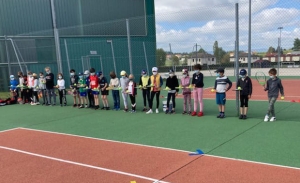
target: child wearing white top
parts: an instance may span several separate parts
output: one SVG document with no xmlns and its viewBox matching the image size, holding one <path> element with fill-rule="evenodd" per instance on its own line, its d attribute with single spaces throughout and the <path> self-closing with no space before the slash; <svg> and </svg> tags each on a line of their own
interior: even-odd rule
<svg viewBox="0 0 300 183">
<path fill-rule="evenodd" d="M 135 113 L 136 111 L 136 97 L 135 99 L 137 92 L 136 83 L 134 82 L 134 78 L 133 74 L 130 74 L 129 77 L 129 81 L 127 89 L 127 92 L 130 98 L 131 102 L 132 109 L 131 113 Z"/>
<path fill-rule="evenodd" d="M 32 100 L 31 105 L 39 105 L 38 89 L 38 85 L 39 87 L 38 82 L 37 75 L 38 74 L 34 73 L 32 75 L 32 84 L 33 82 L 32 86 L 33 96 L 33 102 Z"/>
<path fill-rule="evenodd" d="M 117 111 L 120 110 L 120 94 L 118 88 L 119 87 L 120 87 L 119 77 L 118 79 L 114 71 L 111 71 L 110 73 L 110 77 L 111 77 L 109 86 L 113 88 L 112 93 L 114 104 L 114 109 L 112 109 Z"/>
<path fill-rule="evenodd" d="M 59 96 L 60 104 L 62 108 L 63 104 L 62 102 L 64 102 L 64 106 L 66 106 L 67 105 L 66 96 L 65 83 L 65 79 L 64 81 L 62 73 L 59 73 L 58 76 L 57 84 L 56 88 L 58 88 Z"/>
<path fill-rule="evenodd" d="M 44 105 L 48 103 L 47 101 L 46 90 L 46 78 L 45 80 L 43 72 L 40 72 L 39 77 L 40 75 L 39 80 L 39 90 L 43 98 L 43 102 L 42 105 Z"/>
</svg>

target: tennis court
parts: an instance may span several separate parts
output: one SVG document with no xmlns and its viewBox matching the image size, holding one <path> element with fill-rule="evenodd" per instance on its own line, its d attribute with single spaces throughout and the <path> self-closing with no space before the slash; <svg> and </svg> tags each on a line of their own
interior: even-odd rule
<svg viewBox="0 0 300 183">
<path fill-rule="evenodd" d="M 218 111 L 214 99 L 205 99 L 205 116 L 200 118 L 177 114 L 173 115 L 159 114 L 147 115 L 141 112 L 134 114 L 117 111 L 106 111 L 55 106 L 43 106 L 13 105 L 0 108 L 2 114 L 5 114 L 0 123 L 0 153 L 2 167 L 0 171 L 2 182 L 119 182 L 130 183 L 134 181 L 138 183 L 145 182 L 228 182 L 300 182 L 300 176 L 299 143 L 300 139 L 298 130 L 300 126 L 298 114 L 300 107 L 300 103 L 282 102 L 276 103 L 277 122 L 262 122 L 267 105 L 266 101 L 251 101 L 247 120 L 239 120 L 236 115 L 235 100 L 227 100 L 226 119 L 219 119 L 215 117 Z M 200 148 L 205 154 L 190 156 L 189 154 L 195 151 Z M 177 99 L 177 112 L 181 113 L 182 100 Z M 142 110 L 141 96 L 138 94 L 138 111 Z M 67 101 L 71 101 L 69 95 Z"/>
</svg>

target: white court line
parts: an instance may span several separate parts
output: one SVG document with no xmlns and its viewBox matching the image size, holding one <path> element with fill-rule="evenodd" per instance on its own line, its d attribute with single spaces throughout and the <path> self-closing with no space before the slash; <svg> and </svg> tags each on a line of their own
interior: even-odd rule
<svg viewBox="0 0 300 183">
<path fill-rule="evenodd" d="M 0 133 L 2 133 L 15 130 L 19 129 L 19 127 L 15 128 L 13 128 L 5 130 L 0 131 Z"/>
<path fill-rule="evenodd" d="M 68 136 L 78 137 L 83 138 L 96 140 L 109 142 L 125 144 L 152 148 L 165 150 L 181 152 L 188 153 L 195 153 L 193 152 L 183 150 L 168 148 L 155 146 L 139 144 L 135 143 L 125 142 L 113 140 L 104 139 L 91 137 L 77 135 L 64 133 L 48 131 L 43 130 L 39 130 L 27 128 L 20 127 L 19 129 L 27 130 L 32 131 L 36 131 L 40 132 L 56 134 Z M 217 158 L 230 160 L 237 161 L 245 162 L 250 163 L 262 165 L 272 166 L 276 167 L 285 168 L 291 169 L 300 170 L 300 168 L 296 167 L 282 165 L 267 163 L 254 161 L 241 159 L 218 156 L 206 154 L 203 155 L 205 156 Z"/>
<path fill-rule="evenodd" d="M 100 170 L 113 173 L 120 174 L 133 177 L 142 179 L 152 181 L 159 183 L 167 183 L 169 182 L 161 181 L 160 181 L 156 179 L 139 175 L 116 170 L 104 168 L 96 166 L 80 163 L 72 161 L 52 157 L 39 154 L 33 153 L 26 151 L 21 150 L 7 147 L 1 146 L 0 145 L 0 149 L 3 149 L 20 153 L 29 155 L 52 160 L 65 163 L 76 165 L 89 168 Z"/>
</svg>

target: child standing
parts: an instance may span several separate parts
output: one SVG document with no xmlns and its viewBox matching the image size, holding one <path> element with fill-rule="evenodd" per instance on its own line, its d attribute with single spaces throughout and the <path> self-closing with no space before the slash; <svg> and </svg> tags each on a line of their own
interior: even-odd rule
<svg viewBox="0 0 300 183">
<path fill-rule="evenodd" d="M 265 123 L 266 122 L 269 120 L 269 116 L 272 115 L 272 116 L 270 119 L 271 122 L 276 121 L 275 112 L 274 106 L 280 91 L 281 97 L 281 99 L 284 99 L 284 89 L 280 79 L 277 76 L 277 70 L 274 68 L 273 68 L 269 70 L 269 75 L 270 79 L 268 80 L 267 81 L 266 86 L 264 90 L 267 91 L 268 91 L 269 107 L 267 111 L 267 113 L 264 119 Z"/>
<path fill-rule="evenodd" d="M 27 99 L 30 104 L 32 103 L 33 91 L 33 79 L 34 81 L 32 74 L 34 74 L 30 71 L 28 71 L 27 74 L 27 87 L 28 85 L 27 94 Z"/>
<path fill-rule="evenodd" d="M 167 108 L 165 112 L 165 114 L 169 114 L 167 113 L 174 114 L 175 112 L 175 108 L 176 106 L 175 99 L 177 95 L 179 90 L 178 88 L 176 90 L 176 86 L 177 87 L 179 86 L 177 76 L 175 75 L 173 69 L 169 70 L 169 76 L 166 81 L 166 88 L 168 88 L 167 104 Z M 172 100 L 172 106 L 173 106 L 170 112 L 169 111 L 169 105 L 171 98 Z"/>
<path fill-rule="evenodd" d="M 116 111 L 120 110 L 120 97 L 119 90 L 114 90 L 113 88 L 112 93 L 112 94 L 114 102 L 114 110 L 118 110 Z M 115 88 L 115 87 L 119 87 L 120 85 L 119 79 L 117 77 L 115 72 L 113 71 L 110 72 L 110 77 L 111 77 L 109 86 Z"/>
<path fill-rule="evenodd" d="M 53 105 L 56 105 L 56 95 L 54 91 L 54 75 L 51 71 L 50 67 L 46 67 L 45 70 L 46 74 L 47 73 L 45 78 L 46 80 L 46 85 L 47 95 L 47 99 L 48 103 L 47 106 L 50 105 L 51 105 L 51 99 L 53 96 L 53 103 L 54 101 Z"/>
<path fill-rule="evenodd" d="M 187 69 L 183 69 L 182 72 L 183 77 L 182 77 L 180 81 L 180 85 L 183 87 L 182 94 L 184 98 L 183 107 L 183 113 L 181 114 L 188 114 L 190 115 L 191 113 L 191 90 L 192 89 L 188 88 L 190 84 L 190 78 L 188 74 L 188 70 Z M 188 108 L 188 113 L 187 112 L 187 106 Z"/>
<path fill-rule="evenodd" d="M 43 100 L 43 104 L 41 105 L 44 105 L 48 103 L 47 101 L 46 92 L 46 80 L 45 80 L 43 72 L 40 72 L 39 77 L 40 75 L 39 80 L 39 90 L 42 94 Z"/>
<path fill-rule="evenodd" d="M 18 86 L 18 81 L 16 80 L 15 79 L 14 75 L 10 75 L 10 87 L 11 97 L 13 97 L 16 102 L 18 98 L 18 91 L 17 84 Z"/>
<path fill-rule="evenodd" d="M 85 78 L 87 89 L 87 93 L 89 102 L 89 106 L 87 107 L 92 108 L 94 107 L 94 99 L 93 92 L 90 87 L 90 72 L 91 71 L 87 70 L 84 72 Z"/>
<path fill-rule="evenodd" d="M 23 74 L 20 70 L 18 73 L 19 82 L 20 90 L 20 96 L 22 100 L 23 101 L 19 104 L 24 104 L 25 102 L 25 97 L 24 90 L 25 92 L 24 87 L 24 79 Z"/>
<path fill-rule="evenodd" d="M 150 78 L 147 73 L 146 70 L 142 70 L 140 79 L 139 83 L 139 87 L 141 87 L 143 99 L 144 105 L 143 112 L 146 112 L 147 110 L 147 100 L 148 102 L 148 107 L 150 103 L 150 89 L 149 84 L 150 86 L 151 82 Z"/>
<path fill-rule="evenodd" d="M 153 75 L 150 78 L 152 87 L 151 88 L 151 95 L 149 107 L 150 108 L 148 112 L 145 114 L 151 114 L 153 113 L 152 109 L 154 96 L 155 97 L 156 95 L 156 113 L 159 113 L 158 107 L 159 109 L 159 104 L 160 90 L 163 83 L 162 77 L 158 73 L 158 69 L 157 67 L 153 67 L 152 70 Z"/>
<path fill-rule="evenodd" d="M 104 77 L 102 71 L 99 71 L 97 74 L 97 75 L 99 79 L 99 84 L 101 92 L 101 97 L 103 104 L 103 108 L 102 106 L 101 110 L 107 109 L 105 110 L 109 110 L 109 106 L 107 96 L 109 95 L 109 91 L 105 89 L 108 87 L 108 83 L 106 77 Z"/>
<path fill-rule="evenodd" d="M 222 68 L 220 68 L 216 70 L 218 71 L 214 71 L 218 74 L 216 74 L 217 78 L 216 79 L 214 89 L 211 91 L 216 91 L 216 102 L 218 106 L 219 110 L 219 115 L 216 117 L 219 118 L 225 118 L 225 112 L 226 96 L 226 92 L 232 87 L 232 83 L 229 79 L 229 78 L 224 75 L 224 69 Z"/>
<path fill-rule="evenodd" d="M 248 102 L 251 97 L 252 93 L 252 83 L 251 79 L 247 76 L 247 72 L 245 69 L 241 69 L 239 75 L 240 73 L 240 77 L 237 83 L 237 89 L 240 89 L 239 94 L 240 92 L 240 115 L 239 119 L 247 119 L 248 106 Z"/>
<path fill-rule="evenodd" d="M 128 77 L 127 76 L 126 71 L 122 70 L 124 71 L 121 71 L 120 76 L 121 74 L 120 83 L 122 90 L 122 96 L 124 104 L 124 112 L 128 112 L 128 94 L 126 93 L 126 89 L 128 85 L 129 81 Z"/>
<path fill-rule="evenodd" d="M 132 108 L 131 113 L 135 113 L 136 111 L 136 98 L 135 98 L 137 93 L 136 84 L 134 81 L 134 77 L 133 74 L 130 74 L 129 77 L 129 81 L 127 89 L 128 89 L 127 92 L 130 98 L 131 102 L 131 104 Z"/>
<path fill-rule="evenodd" d="M 99 79 L 97 75 L 95 74 L 95 70 L 96 69 L 92 68 L 90 70 L 90 75 L 89 77 L 90 81 L 89 85 L 90 84 L 89 88 L 92 90 L 94 101 L 94 108 L 95 110 L 99 109 L 99 100 L 98 95 L 99 97 L 99 91 L 97 91 L 99 88 Z"/>
<path fill-rule="evenodd" d="M 39 91 L 38 87 L 39 85 L 37 75 L 38 74 L 34 73 L 32 74 L 33 80 L 33 84 L 32 88 L 33 94 L 33 102 L 32 100 L 31 105 L 39 105 L 40 103 L 39 104 L 38 89 Z"/>
<path fill-rule="evenodd" d="M 86 79 L 85 81 L 83 73 L 79 73 L 79 82 L 78 80 L 79 87 L 79 91 L 81 104 L 79 108 L 84 108 L 84 104 L 85 104 L 85 108 L 87 108 L 88 107 L 87 102 L 87 96 L 86 83 Z"/>
<path fill-rule="evenodd" d="M 204 115 L 203 112 L 204 105 L 203 102 L 203 89 L 204 85 L 203 78 L 204 78 L 202 73 L 200 72 L 202 68 L 200 64 L 196 64 L 195 66 L 194 64 L 194 71 L 195 73 L 193 74 L 192 83 L 194 88 L 193 92 L 194 104 L 194 110 L 191 115 L 200 117 Z M 197 108 L 199 102 L 199 111 L 197 115 Z"/>
<path fill-rule="evenodd" d="M 76 74 L 74 69 L 71 69 L 70 72 L 70 88 L 72 89 L 73 99 L 73 107 L 79 107 L 80 105 L 80 101 L 79 90 L 77 86 L 79 78 L 78 77 Z M 77 101 L 78 98 L 78 103 Z"/>
<path fill-rule="evenodd" d="M 59 96 L 60 104 L 62 108 L 63 104 L 63 102 L 65 107 L 67 105 L 66 96 L 65 83 L 65 79 L 64 81 L 62 73 L 60 73 L 56 76 L 58 77 L 57 84 L 56 88 L 57 87 L 58 88 Z"/>
</svg>

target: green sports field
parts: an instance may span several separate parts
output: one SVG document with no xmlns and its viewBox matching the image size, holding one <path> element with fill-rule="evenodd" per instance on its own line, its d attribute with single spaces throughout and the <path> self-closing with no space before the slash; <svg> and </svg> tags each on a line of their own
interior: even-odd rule
<svg viewBox="0 0 300 183">
<path fill-rule="evenodd" d="M 193 117 L 185 115 L 181 115 L 182 110 L 182 99 L 177 99 L 177 114 L 173 115 L 167 115 L 162 112 L 162 104 L 160 104 L 161 114 L 151 114 L 147 115 L 141 111 L 143 106 L 142 105 L 141 93 L 139 91 L 137 103 L 137 113 L 133 114 L 120 111 L 106 111 L 86 109 L 79 109 L 71 107 L 71 97 L 68 95 L 68 102 L 69 106 L 65 107 L 55 106 L 45 106 L 13 105 L 0 107 L 1 115 L 0 130 L 4 130 L 12 128 L 22 127 L 93 137 L 163 147 L 191 151 L 198 149 L 202 150 L 207 154 L 255 161 L 295 167 L 300 167 L 300 148 L 299 144 L 300 138 L 299 134 L 300 124 L 299 119 L 300 103 L 278 102 L 276 104 L 277 122 L 263 122 L 263 118 L 268 105 L 266 101 L 250 101 L 250 108 L 247 120 L 239 120 L 236 115 L 235 101 L 227 101 L 226 119 L 217 119 L 218 110 L 214 100 L 204 100 L 205 109 L 204 112 L 205 117 Z M 109 95 L 110 104 L 112 104 L 111 95 Z M 160 103 L 165 99 L 161 98 Z M 166 92 L 161 94 L 166 96 Z"/>
</svg>

